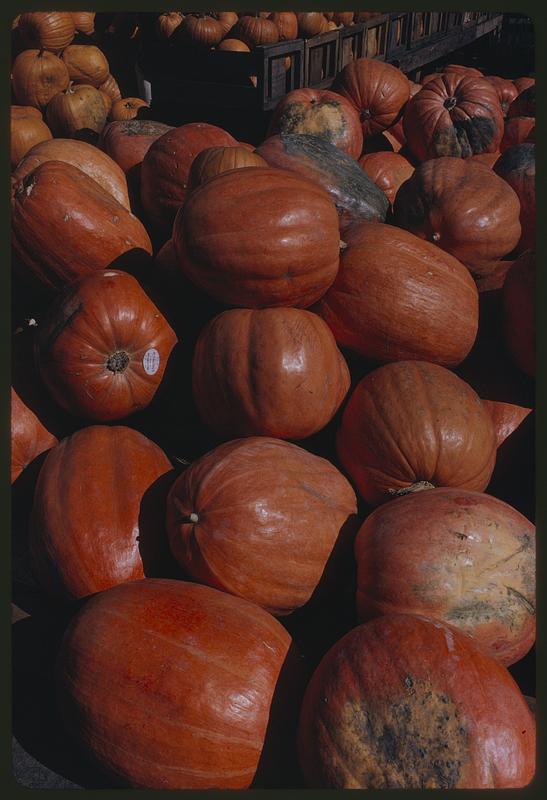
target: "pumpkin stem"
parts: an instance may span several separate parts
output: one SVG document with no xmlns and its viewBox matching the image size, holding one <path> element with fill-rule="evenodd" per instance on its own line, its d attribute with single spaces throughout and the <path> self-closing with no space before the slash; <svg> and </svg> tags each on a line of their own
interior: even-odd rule
<svg viewBox="0 0 547 800">
<path fill-rule="evenodd" d="M 447 99 L 444 103 L 444 107 L 449 111 L 453 109 L 457 104 L 457 98 L 453 96 L 448 98 Z"/>
<path fill-rule="evenodd" d="M 344 251 L 347 248 L 348 244 L 342 240 L 339 240 L 339 247 L 340 251 Z"/>
<path fill-rule="evenodd" d="M 117 351 L 107 358 L 106 367 L 111 371 L 115 373 L 123 372 L 127 367 L 129 363 L 130 359 L 127 353 L 123 351 Z"/>
<path fill-rule="evenodd" d="M 180 518 L 178 522 L 185 523 L 197 523 L 199 520 L 199 515 L 194 512 L 193 512 L 188 515 Z"/>
<path fill-rule="evenodd" d="M 68 86 L 65 92 L 66 94 L 70 93 L 74 93 L 76 91 L 73 89 L 74 83 L 74 81 L 70 81 Z"/>
<path fill-rule="evenodd" d="M 407 487 L 396 490 L 394 489 L 389 489 L 388 492 L 391 497 L 398 497 L 417 492 L 421 491 L 436 488 L 433 484 L 427 481 L 423 480 L 422 481 L 418 481 Z"/>
</svg>

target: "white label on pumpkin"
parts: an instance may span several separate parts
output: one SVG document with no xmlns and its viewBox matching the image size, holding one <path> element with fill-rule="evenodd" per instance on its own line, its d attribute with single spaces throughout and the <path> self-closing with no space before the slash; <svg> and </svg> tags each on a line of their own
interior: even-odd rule
<svg viewBox="0 0 547 800">
<path fill-rule="evenodd" d="M 145 372 L 149 375 L 154 375 L 158 371 L 160 363 L 160 354 L 156 349 L 152 348 L 147 350 L 143 358 L 143 365 Z"/>
</svg>

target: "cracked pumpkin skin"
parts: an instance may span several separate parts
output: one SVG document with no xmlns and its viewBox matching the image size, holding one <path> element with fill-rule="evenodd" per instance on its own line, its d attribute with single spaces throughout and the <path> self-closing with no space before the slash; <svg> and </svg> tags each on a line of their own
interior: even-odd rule
<svg viewBox="0 0 547 800">
<path fill-rule="evenodd" d="M 301 711 L 299 731 L 299 759 L 307 783 L 310 788 L 431 789 L 470 788 L 513 788 L 527 786 L 535 772 L 535 722 L 522 693 L 505 667 L 478 649 L 470 637 L 440 622 L 419 616 L 395 614 L 375 619 L 350 631 L 324 656 L 307 687 Z"/>
<path fill-rule="evenodd" d="M 489 655 L 508 666 L 523 658 L 535 641 L 535 526 L 508 504 L 486 494 L 443 488 L 438 488 L 395 499 L 373 512 L 361 527 L 355 542 L 355 553 L 357 564 L 357 608 L 359 616 L 364 621 L 380 615 L 395 613 L 421 614 L 441 620 L 460 629 L 472 637 Z"/>
<path fill-rule="evenodd" d="M 291 443 L 267 437 L 250 437 L 222 444 L 192 464 L 174 483 L 167 500 L 167 530 L 172 553 L 183 568 L 193 579 L 254 602 L 277 616 L 288 614 L 308 601 L 321 578 L 330 555 L 343 528 L 356 515 L 356 498 L 350 483 L 331 463 Z"/>
</svg>

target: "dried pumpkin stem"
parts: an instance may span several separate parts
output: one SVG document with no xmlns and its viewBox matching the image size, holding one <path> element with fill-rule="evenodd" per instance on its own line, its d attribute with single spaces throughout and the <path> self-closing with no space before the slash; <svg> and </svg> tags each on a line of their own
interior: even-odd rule
<svg viewBox="0 0 547 800">
<path fill-rule="evenodd" d="M 425 481 L 418 481 L 407 487 L 395 490 L 396 489 L 389 489 L 388 492 L 391 497 L 398 497 L 417 492 L 421 491 L 436 488 L 431 482 Z"/>
</svg>

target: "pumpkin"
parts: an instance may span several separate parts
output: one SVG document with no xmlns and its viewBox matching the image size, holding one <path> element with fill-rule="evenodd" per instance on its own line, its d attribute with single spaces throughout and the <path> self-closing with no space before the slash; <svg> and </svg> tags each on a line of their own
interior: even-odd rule
<svg viewBox="0 0 547 800">
<path fill-rule="evenodd" d="M 503 309 L 503 327 L 505 340 L 509 353 L 519 368 L 528 376 L 534 377 L 536 372 L 535 333 L 535 310 L 536 296 L 535 273 L 535 252 L 527 251 L 520 256 L 511 266 L 506 276 L 502 291 Z"/>
<path fill-rule="evenodd" d="M 116 81 L 113 76 L 109 74 L 105 81 L 99 86 L 99 90 L 107 94 L 112 100 L 114 102 L 121 99 L 121 93 L 118 85 Z"/>
<path fill-rule="evenodd" d="M 35 107 L 31 106 L 10 105 L 10 116 L 12 120 L 19 120 L 32 118 L 42 120 L 43 118 L 41 111 Z"/>
<path fill-rule="evenodd" d="M 11 165 L 14 169 L 33 146 L 41 142 L 52 139 L 52 135 L 37 109 L 31 109 L 39 114 L 39 116 L 22 113 L 23 107 L 12 106 L 10 116 L 10 149 Z M 22 110 L 14 112 L 13 108 Z"/>
<path fill-rule="evenodd" d="M 504 128 L 504 134 L 500 146 L 500 152 L 502 153 L 510 147 L 526 143 L 535 143 L 535 117 L 514 117 L 506 120 Z"/>
<path fill-rule="evenodd" d="M 76 31 L 85 34 L 89 35 L 94 33 L 95 12 L 70 12 L 73 19 Z"/>
<path fill-rule="evenodd" d="M 75 35 L 76 30 L 74 20 L 70 12 L 27 12 L 20 15 L 18 27 L 31 48 L 37 48 L 57 52 L 61 51 L 71 43 Z"/>
<path fill-rule="evenodd" d="M 141 170 L 141 201 L 148 220 L 154 229 L 166 239 L 171 233 L 176 213 L 184 203 L 191 163 L 201 150 L 215 146 L 236 146 L 237 142 L 230 134 L 218 127 L 204 123 L 190 123 L 170 130 L 151 144 L 142 161 Z"/>
<path fill-rule="evenodd" d="M 502 258 L 513 250 L 521 237 L 521 226 L 519 221 L 520 203 L 514 190 L 489 167 L 477 162 L 449 157 L 428 160 L 417 167 L 412 177 L 400 187 L 394 206 L 394 220 L 396 224 L 435 244 L 455 257 L 467 266 L 473 274 L 480 276 L 487 274 L 493 261 Z"/>
<path fill-rule="evenodd" d="M 192 162 L 188 180 L 188 190 L 190 191 L 218 175 L 229 170 L 245 167 L 259 166 L 267 167 L 267 162 L 256 153 L 238 145 L 234 147 L 211 147 L 201 151 Z"/>
<path fill-rule="evenodd" d="M 521 236 L 516 249 L 516 254 L 535 248 L 536 230 L 536 208 L 535 185 L 536 174 L 535 167 L 535 143 L 525 143 L 510 147 L 500 156 L 494 167 L 494 172 L 508 183 L 516 193 L 520 202 L 520 214 Z"/>
<path fill-rule="evenodd" d="M 224 35 L 226 35 L 238 21 L 238 16 L 236 12 L 230 11 L 224 11 L 220 12 L 216 12 L 215 16 L 220 24 Z"/>
<path fill-rule="evenodd" d="M 112 108 L 113 102 L 110 96 L 100 89 L 99 91 L 104 104 L 107 115 L 107 119 Z M 99 146 L 98 143 L 97 146 Z"/>
<path fill-rule="evenodd" d="M 277 615 L 284 615 L 305 604 L 316 589 L 341 530 L 356 513 L 356 498 L 350 484 L 331 463 L 293 444 L 268 437 L 250 437 L 229 442 L 219 446 L 193 463 L 173 484 L 167 500 L 167 529 L 172 553 L 188 575 L 200 582 L 252 601 Z"/>
<path fill-rule="evenodd" d="M 184 18 L 183 14 L 178 11 L 167 11 L 160 14 L 155 23 L 155 31 L 159 39 L 169 39 L 182 22 Z"/>
<path fill-rule="evenodd" d="M 479 69 L 459 64 L 447 64 L 443 69 L 443 74 L 456 74 L 473 76 L 479 78 L 483 78 L 484 76 L 482 72 Z"/>
<path fill-rule="evenodd" d="M 128 97 L 114 102 L 109 117 L 109 121 L 121 121 L 134 119 L 138 117 L 142 118 L 145 109 L 149 110 L 149 104 L 140 98 Z"/>
<path fill-rule="evenodd" d="M 370 373 L 358 383 L 345 407 L 337 437 L 337 451 L 340 462 L 351 477 L 362 497 L 371 505 L 378 505 L 408 489 L 417 490 L 425 486 L 446 487 L 483 491 L 488 484 L 495 464 L 497 441 L 491 416 L 474 391 L 466 382 L 444 367 L 423 361 L 400 361 L 387 364 Z"/>
<path fill-rule="evenodd" d="M 109 123 L 102 131 L 100 143 L 103 150 L 119 165 L 126 175 L 139 167 L 151 144 L 162 135 L 173 129 L 172 127 L 159 122 L 148 120 L 133 119 L 114 122 Z"/>
<path fill-rule="evenodd" d="M 502 109 L 503 115 L 506 116 L 510 105 L 518 95 L 518 90 L 514 83 L 510 80 L 495 76 L 487 76 L 486 79 L 496 88 Z"/>
<path fill-rule="evenodd" d="M 100 91 L 92 86 L 83 84 L 75 85 L 71 82 L 66 90 L 54 96 L 50 101 L 46 109 L 46 120 L 54 135 L 58 137 L 70 138 L 90 131 L 96 134 L 100 133 L 105 125 L 107 117 L 107 111 Z"/>
<path fill-rule="evenodd" d="M 184 209 L 177 214 L 173 227 L 173 240 L 180 269 L 194 284 L 217 300 L 228 305 L 256 308 L 275 306 L 308 306 L 317 301 L 334 280 L 339 264 L 339 236 L 337 211 L 328 194 L 310 181 L 286 171 L 259 167 L 248 167 L 225 172 L 196 189 L 187 199 Z"/>
<path fill-rule="evenodd" d="M 430 81 L 409 101 L 404 113 L 403 126 L 408 148 L 418 161 L 447 156 L 466 158 L 474 154 L 498 151 L 504 128 L 503 116 L 496 88 L 484 78 L 477 78 L 471 75 L 453 72 L 444 74 Z"/>
<path fill-rule="evenodd" d="M 36 414 L 23 401 L 13 387 L 11 387 L 11 484 L 15 481 L 26 467 L 37 457 L 57 444 L 58 440 L 45 426 Z"/>
<path fill-rule="evenodd" d="M 16 57 L 12 67 L 12 86 L 16 101 L 19 105 L 32 106 L 43 110 L 54 96 L 68 88 L 70 80 L 66 65 L 54 54 L 44 50 L 25 50 Z"/>
<path fill-rule="evenodd" d="M 130 205 L 126 178 L 120 167 L 107 155 L 89 143 L 68 139 L 57 138 L 35 145 L 18 165 L 13 174 L 13 179 L 18 182 L 22 180 L 41 164 L 47 161 L 60 161 L 70 164 L 84 172 L 93 179 L 120 204 L 130 211 Z"/>
<path fill-rule="evenodd" d="M 298 36 L 298 19 L 296 13 L 290 11 L 286 12 L 273 12 L 268 19 L 275 23 L 278 29 L 279 35 L 279 41 L 288 41 L 296 39 Z"/>
<path fill-rule="evenodd" d="M 365 154 L 359 160 L 359 164 L 368 175 L 374 182 L 385 194 L 391 206 L 393 206 L 397 192 L 403 182 L 410 178 L 414 171 L 412 164 L 403 156 L 397 153 L 383 152 Z"/>
<path fill-rule="evenodd" d="M 390 142 L 394 138 L 399 146 L 393 148 L 396 153 L 399 149 L 406 144 L 406 139 L 403 127 L 403 122 L 404 108 L 403 110 L 403 115 L 399 118 L 397 122 L 385 131 L 384 130 L 384 135 L 389 137 Z M 422 85 L 409 80 L 410 88 L 410 99 L 421 90 Z M 368 147 L 366 152 L 369 152 Z"/>
<path fill-rule="evenodd" d="M 507 114 L 507 118 L 520 117 L 536 117 L 535 94 L 535 83 L 519 93 L 510 105 Z"/>
<path fill-rule="evenodd" d="M 294 669 L 290 634 L 271 615 L 254 605 L 211 588 L 175 580 L 148 579 L 112 588 L 87 601 L 64 638 L 58 664 L 61 713 L 68 731 L 94 761 L 118 785 L 147 789 L 247 789 L 254 780 L 262 756 L 279 737 L 287 736 L 287 730 L 274 723 L 279 709 L 296 701 L 287 689 Z"/>
<path fill-rule="evenodd" d="M 421 80 L 421 85 L 423 86 L 425 85 L 436 78 L 442 76 L 443 72 L 434 72 L 423 76 Z"/>
<path fill-rule="evenodd" d="M 401 497 L 376 509 L 364 522 L 355 541 L 355 555 L 357 563 L 357 607 L 359 618 L 365 621 L 380 615 L 393 613 L 418 614 L 441 620 L 469 634 L 486 653 L 508 666 L 523 658 L 535 641 L 535 527 L 525 517 L 509 505 L 489 495 L 455 489 L 438 488 Z"/>
<path fill-rule="evenodd" d="M 44 384 L 59 405 L 73 415 L 96 421 L 118 420 L 145 408 L 151 403 L 162 382 L 166 366 L 177 339 L 168 323 L 134 277 L 121 271 L 103 270 L 85 277 L 74 284 L 51 307 L 40 325 L 37 340 L 37 365 Z"/>
<path fill-rule="evenodd" d="M 173 34 L 173 41 L 186 46 L 191 46 L 199 48 L 205 48 L 214 47 L 219 44 L 225 34 L 220 23 L 210 15 L 199 13 L 192 13 L 185 16 L 180 25 L 177 26 Z"/>
<path fill-rule="evenodd" d="M 516 79 L 515 78 L 513 82 L 515 85 L 519 94 L 532 86 L 535 86 L 535 79 L 527 76 L 525 77 L 521 77 Z"/>
<path fill-rule="evenodd" d="M 226 38 L 218 45 L 217 49 L 221 51 L 249 52 L 250 52 L 250 48 L 246 44 L 240 40 L 233 38 Z"/>
<path fill-rule="evenodd" d="M 359 117 L 351 103 L 342 96 L 327 90 L 312 89 L 295 89 L 283 97 L 276 107 L 269 125 L 268 136 L 276 134 L 304 134 L 317 136 L 326 140 L 354 158 L 358 158 L 362 151 L 363 139 Z"/>
<path fill-rule="evenodd" d="M 154 575 L 164 569 L 168 554 L 161 532 L 161 518 L 167 490 L 173 478 L 171 463 L 163 451 L 144 435 L 128 427 L 94 425 L 80 430 L 63 440 L 50 451 L 41 469 L 35 492 L 30 525 L 30 550 L 34 575 L 46 594 L 66 600 L 81 598 L 123 582 L 142 579 L 145 575 Z"/>
<path fill-rule="evenodd" d="M 308 311 L 292 308 L 272 308 L 260 310 L 236 309 L 226 311 L 209 322 L 200 335 L 194 351 L 192 379 L 194 400 L 203 422 L 224 439 L 260 435 L 293 440 L 308 437 L 320 430 L 331 420 L 349 389 L 350 381 L 349 370 L 327 325 L 316 315 Z"/>
<path fill-rule="evenodd" d="M 492 168 L 500 156 L 500 152 L 497 151 L 493 153 L 483 153 L 472 156 L 470 158 L 471 161 L 475 161 L 484 164 L 489 167 Z"/>
<path fill-rule="evenodd" d="M 67 67 L 71 81 L 81 84 L 91 85 L 98 89 L 107 79 L 109 75 L 109 64 L 104 54 L 98 47 L 89 45 L 71 45 L 62 52 L 61 58 Z"/>
<path fill-rule="evenodd" d="M 410 96 L 410 84 L 404 73 L 392 65 L 381 61 L 365 58 L 360 58 L 348 63 L 335 79 L 332 89 L 348 99 L 359 113 L 364 139 L 381 132 L 392 126 L 397 120 Z"/>
<path fill-rule="evenodd" d="M 301 767 L 309 788 L 353 789 L 495 789 L 525 787 L 532 779 L 535 768 L 535 720 L 508 669 L 478 648 L 470 637 L 443 623 L 420 616 L 391 613 L 354 628 L 326 653 L 313 675 L 305 693 L 300 716 L 298 744 Z"/>
<path fill-rule="evenodd" d="M 485 405 L 491 415 L 493 421 L 497 439 L 498 447 L 521 425 L 526 417 L 531 413 L 532 409 L 509 403 L 497 401 L 482 400 L 484 406 Z"/>
<path fill-rule="evenodd" d="M 329 325 L 339 345 L 346 347 L 369 359 L 383 362 L 416 359 L 451 366 L 459 364 L 471 350 L 477 334 L 479 314 L 477 289 L 467 269 L 453 257 L 403 230 L 377 223 L 360 222 L 348 231 L 340 260 L 340 268 L 334 283 L 314 308 Z"/>
<path fill-rule="evenodd" d="M 388 208 L 388 201 L 383 193 L 363 171 L 353 158 L 344 153 L 340 149 L 318 137 L 302 134 L 272 136 L 257 148 L 256 152 L 260 154 L 270 166 L 294 172 L 324 188 L 330 195 L 338 212 L 340 229 L 343 233 L 356 222 L 367 220 L 384 222 Z"/>
<path fill-rule="evenodd" d="M 56 161 L 48 161 L 41 164 L 23 179 L 14 184 L 12 196 L 12 241 L 15 252 L 38 282 L 48 289 L 57 289 L 74 281 L 92 270 L 110 267 L 136 266 L 149 259 L 152 253 L 151 242 L 141 222 L 111 196 L 93 179 L 73 165 Z"/>
<path fill-rule="evenodd" d="M 250 49 L 260 45 L 273 44 L 279 41 L 279 31 L 275 22 L 267 18 L 257 16 L 245 15 L 239 18 L 237 22 L 230 31 L 230 36 L 241 40 L 247 44 Z"/>
<path fill-rule="evenodd" d="M 303 12 L 301 13 L 297 13 L 298 31 L 298 36 L 301 38 L 308 39 L 325 32 L 328 30 L 327 21 L 323 14 L 319 12 Z"/>
<path fill-rule="evenodd" d="M 352 25 L 354 21 L 355 12 L 333 12 L 333 20 L 337 25 L 345 27 Z"/>
</svg>

